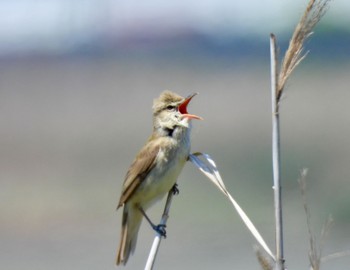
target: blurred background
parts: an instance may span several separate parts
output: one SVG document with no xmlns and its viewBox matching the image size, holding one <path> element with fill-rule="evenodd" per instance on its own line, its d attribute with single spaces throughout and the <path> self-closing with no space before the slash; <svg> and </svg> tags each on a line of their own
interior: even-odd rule
<svg viewBox="0 0 350 270">
<path fill-rule="evenodd" d="M 269 70 L 269 33 L 275 33 L 283 54 L 294 28 L 308 1 L 253 0 L 249 1 L 208 0 L 176 1 L 60 0 L 0 0 L 0 227 L 0 268 L 9 270 L 84 269 L 115 269 L 114 262 L 120 234 L 121 212 L 115 210 L 127 168 L 151 132 L 151 108 L 153 99 L 168 88 L 184 96 L 194 92 L 200 93 L 191 104 L 190 111 L 206 119 L 194 122 L 192 150 L 209 153 L 217 163 L 228 189 L 246 211 L 269 244 L 274 250 L 274 231 L 271 156 L 271 116 Z M 334 222 L 323 249 L 324 255 L 350 249 L 350 166 L 350 72 L 350 1 L 338 0 L 330 2 L 330 8 L 307 43 L 305 49 L 311 51 L 289 81 L 281 107 L 282 165 L 285 242 L 285 255 L 289 269 L 308 269 L 308 238 L 305 214 L 297 181 L 300 169 L 309 168 L 307 195 L 315 234 L 319 236 L 324 222 L 331 213 Z M 179 180 L 180 195 L 174 198 L 167 229 L 168 237 L 162 244 L 156 265 L 158 269 L 260 269 L 253 251 L 254 241 L 227 200 L 192 164 L 187 164 Z M 125 269 L 143 269 L 154 234 L 145 222 L 140 231 L 137 249 Z M 348 269 L 350 260 L 348 256 L 323 263 L 322 269 Z M 164 203 L 160 203 L 148 213 L 156 223 L 160 217 Z"/>
</svg>

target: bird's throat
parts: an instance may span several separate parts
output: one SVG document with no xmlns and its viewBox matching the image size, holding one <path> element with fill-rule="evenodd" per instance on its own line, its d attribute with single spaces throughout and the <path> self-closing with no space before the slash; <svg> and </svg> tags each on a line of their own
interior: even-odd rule
<svg viewBox="0 0 350 270">
<path fill-rule="evenodd" d="M 164 129 L 166 136 L 172 137 L 174 132 L 175 128 L 171 129 L 172 128 L 166 128 Z"/>
</svg>

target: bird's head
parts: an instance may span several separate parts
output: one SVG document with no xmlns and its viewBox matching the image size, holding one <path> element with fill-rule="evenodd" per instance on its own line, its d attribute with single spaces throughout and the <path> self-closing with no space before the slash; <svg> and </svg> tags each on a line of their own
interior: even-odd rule
<svg viewBox="0 0 350 270">
<path fill-rule="evenodd" d="M 187 112 L 187 106 L 191 100 L 197 93 L 187 96 L 189 97 L 184 98 L 170 91 L 164 91 L 158 98 L 154 100 L 153 109 L 153 114 L 154 128 L 159 130 L 159 128 L 172 130 L 176 127 L 181 127 L 186 128 L 190 127 L 190 120 L 195 119 L 202 120 L 202 118 L 198 116 Z"/>
</svg>

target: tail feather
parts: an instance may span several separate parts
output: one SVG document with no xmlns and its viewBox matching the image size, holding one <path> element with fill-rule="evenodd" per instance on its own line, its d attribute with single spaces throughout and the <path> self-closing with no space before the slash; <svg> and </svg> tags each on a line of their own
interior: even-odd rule
<svg viewBox="0 0 350 270">
<path fill-rule="evenodd" d="M 142 220 L 142 216 L 141 212 L 137 209 L 130 206 L 126 204 L 124 206 L 122 220 L 121 238 L 118 253 L 117 251 L 116 266 L 121 264 L 125 265 L 127 262 L 130 255 L 135 251 L 138 233 Z"/>
</svg>

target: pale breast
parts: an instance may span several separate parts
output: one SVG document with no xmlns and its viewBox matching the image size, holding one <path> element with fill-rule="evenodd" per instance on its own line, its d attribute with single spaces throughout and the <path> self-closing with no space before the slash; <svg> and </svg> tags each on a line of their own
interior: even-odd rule
<svg viewBox="0 0 350 270">
<path fill-rule="evenodd" d="M 172 139 L 174 141 L 168 141 L 163 144 L 169 147 L 161 147 L 156 159 L 156 165 L 136 191 L 132 199 L 131 199 L 133 203 L 141 204 L 145 210 L 158 200 L 164 197 L 176 182 L 187 160 L 189 154 L 190 148 L 189 140 L 183 140 L 179 143 Z"/>
</svg>

